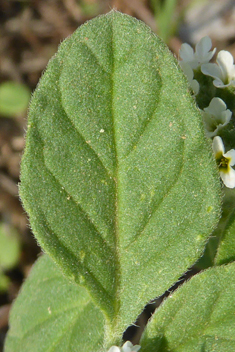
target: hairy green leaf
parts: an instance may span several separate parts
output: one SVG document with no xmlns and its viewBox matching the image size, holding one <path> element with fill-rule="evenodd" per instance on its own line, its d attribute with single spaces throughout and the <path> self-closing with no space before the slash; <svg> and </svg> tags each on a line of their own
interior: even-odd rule
<svg viewBox="0 0 235 352">
<path fill-rule="evenodd" d="M 235 261 L 235 197 L 235 190 L 223 187 L 222 197 L 223 201 L 222 208 L 222 214 L 219 222 L 217 226 L 213 232 L 206 246 L 205 251 L 203 255 L 199 260 L 196 265 L 198 268 L 203 269 L 210 267 L 210 266 L 219 265 Z"/>
<path fill-rule="evenodd" d="M 166 299 L 162 305 L 153 316 L 145 331 L 141 341 L 141 352 L 198 352 L 233 352 L 235 344 L 235 273 L 235 264 L 233 263 L 226 266 L 211 268 L 195 276 Z"/>
<path fill-rule="evenodd" d="M 235 189 L 224 189 L 224 200 L 222 217 L 220 221 L 223 226 L 223 230 L 220 234 L 219 243 L 215 259 L 215 264 L 219 265 L 230 262 L 235 261 Z"/>
<path fill-rule="evenodd" d="M 91 299 L 86 290 L 74 283 L 69 282 L 61 273 L 53 262 L 48 256 L 45 255 L 39 259 L 25 283 L 20 293 L 13 306 L 10 317 L 10 328 L 7 338 L 4 352 L 71 352 L 82 351 L 103 352 L 104 324 L 104 319 L 102 314 L 96 306 L 91 301 Z"/>
<path fill-rule="evenodd" d="M 133 322 L 149 300 L 161 294 L 173 284 L 185 270 L 195 262 L 201 254 L 205 243 L 218 218 L 220 199 L 219 178 L 209 145 L 205 138 L 200 114 L 187 90 L 187 82 L 175 59 L 164 44 L 142 23 L 128 16 L 112 11 L 107 15 L 98 17 L 82 26 L 69 38 L 63 42 L 57 54 L 51 61 L 34 95 L 31 105 L 25 153 L 23 157 L 20 192 L 25 208 L 29 214 L 32 228 L 39 242 L 69 277 L 88 288 L 93 298 L 106 314 L 111 336 L 121 335 L 124 329 Z"/>
</svg>

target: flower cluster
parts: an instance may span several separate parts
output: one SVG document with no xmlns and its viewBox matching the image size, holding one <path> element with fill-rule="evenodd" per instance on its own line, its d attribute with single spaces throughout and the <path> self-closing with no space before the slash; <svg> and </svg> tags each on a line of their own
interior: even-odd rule
<svg viewBox="0 0 235 352">
<path fill-rule="evenodd" d="M 203 111 L 204 122 L 206 130 L 206 135 L 207 133 L 208 137 L 213 137 L 217 135 L 220 129 L 221 129 L 229 123 L 232 115 L 232 113 L 227 107 L 224 101 L 217 97 L 213 97 L 208 107 L 204 108 Z"/>
<path fill-rule="evenodd" d="M 203 38 L 196 44 L 195 53 L 192 47 L 188 44 L 186 43 L 182 44 L 180 51 L 180 56 L 183 61 L 184 62 L 189 64 L 192 69 L 196 69 L 201 66 L 201 65 L 209 62 L 213 56 L 216 50 L 216 48 L 211 51 L 210 50 L 212 46 L 212 44 L 211 39 L 207 36 Z"/>
<path fill-rule="evenodd" d="M 202 65 L 201 70 L 203 74 L 213 77 L 214 79 L 213 83 L 215 87 L 219 88 L 223 88 L 227 87 L 231 85 L 235 86 L 235 68 L 233 56 L 227 51 L 223 50 L 219 52 L 217 56 L 216 63 L 206 63 Z"/>
<path fill-rule="evenodd" d="M 190 86 L 194 94 L 196 101 L 200 103 L 200 94 L 203 83 L 205 92 L 205 83 L 209 85 L 206 88 L 206 92 L 215 92 L 210 101 L 208 106 L 202 106 L 198 103 L 201 110 L 206 134 L 209 138 L 213 138 L 212 146 L 219 169 L 221 178 L 225 186 L 231 188 L 235 188 L 235 171 L 231 166 L 235 165 L 235 150 L 233 149 L 225 153 L 224 143 L 220 135 L 229 124 L 233 116 L 232 111 L 227 108 L 226 96 L 230 94 L 232 88 L 232 95 L 235 91 L 235 71 L 234 58 L 228 51 L 222 50 L 217 54 L 216 63 L 209 63 L 216 51 L 216 48 L 212 50 L 212 41 L 207 35 L 198 42 L 194 51 L 192 47 L 186 43 L 182 44 L 179 54 L 181 59 L 179 62 L 182 69 L 188 80 Z M 200 80 L 202 76 L 211 78 L 207 80 L 206 78 Z M 210 89 L 209 84 L 213 85 L 215 89 Z M 226 91 L 221 95 L 221 89 Z M 223 101 L 221 98 L 223 95 Z"/>
<path fill-rule="evenodd" d="M 110 352 L 138 352 L 141 347 L 142 346 L 138 345 L 133 346 L 133 345 L 130 341 L 126 341 L 122 347 L 113 346 L 107 351 Z"/>
<path fill-rule="evenodd" d="M 201 66 L 209 62 L 213 56 L 216 50 L 216 48 L 211 51 L 212 43 L 210 38 L 207 36 L 203 38 L 198 42 L 196 46 L 195 53 L 191 46 L 186 43 L 182 44 L 179 54 L 181 58 L 180 64 L 185 74 L 188 78 L 191 87 L 195 94 L 198 94 L 199 90 L 199 84 L 194 78 L 193 80 L 194 75 L 194 71 L 200 69 Z"/>
</svg>

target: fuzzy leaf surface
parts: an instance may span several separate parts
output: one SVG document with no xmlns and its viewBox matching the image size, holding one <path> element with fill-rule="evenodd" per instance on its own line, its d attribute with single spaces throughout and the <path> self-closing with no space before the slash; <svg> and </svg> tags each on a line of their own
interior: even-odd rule
<svg viewBox="0 0 235 352">
<path fill-rule="evenodd" d="M 134 321 L 147 302 L 167 290 L 201 255 L 206 241 L 218 219 L 220 196 L 219 178 L 209 144 L 205 138 L 200 114 L 187 90 L 187 82 L 175 59 L 164 44 L 142 23 L 131 17 L 112 11 L 107 15 L 98 17 L 80 27 L 73 35 L 62 43 L 57 54 L 51 61 L 35 93 L 31 103 L 25 153 L 22 164 L 20 193 L 35 235 L 45 251 L 50 254 L 66 275 L 88 288 L 94 300 L 105 313 L 113 333 L 121 335 L 126 327 Z"/>
<path fill-rule="evenodd" d="M 63 276 L 49 256 L 44 255 L 35 264 L 29 277 L 24 284 L 22 289 L 13 306 L 10 316 L 10 329 L 8 333 L 4 352 L 75 352 L 84 351 L 103 352 L 104 324 L 104 319 L 103 315 L 100 311 L 92 302 L 90 297 L 85 289 L 78 285 L 69 281 Z"/>
<path fill-rule="evenodd" d="M 224 226 L 223 230 L 220 234 L 219 243 L 215 259 L 215 265 L 219 265 L 235 261 L 235 189 L 228 189 L 224 188 L 223 207 L 223 212 L 220 221 Z"/>
<path fill-rule="evenodd" d="M 217 226 L 213 232 L 206 246 L 205 251 L 203 255 L 199 260 L 196 265 L 199 269 L 205 269 L 212 266 L 226 264 L 235 261 L 235 190 L 223 187 L 222 194 L 223 203 L 222 204 L 222 212 L 221 217 Z"/>
<path fill-rule="evenodd" d="M 233 352 L 235 344 L 235 263 L 224 266 L 211 268 L 195 276 L 186 283 L 170 296 L 163 303 L 153 316 L 145 331 L 140 343 L 142 347 L 140 351 L 147 352 L 204 352 Z"/>
</svg>

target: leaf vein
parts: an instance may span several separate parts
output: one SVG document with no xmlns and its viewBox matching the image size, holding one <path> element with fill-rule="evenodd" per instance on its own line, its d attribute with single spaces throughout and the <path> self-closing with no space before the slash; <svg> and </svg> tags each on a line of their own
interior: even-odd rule
<svg viewBox="0 0 235 352">
<path fill-rule="evenodd" d="M 133 141 L 132 142 L 132 146 L 131 144 L 130 149 L 125 156 L 126 158 L 132 154 L 136 149 L 142 138 L 146 132 L 148 126 L 152 120 L 155 114 L 157 109 L 158 109 L 158 104 L 156 104 L 156 107 L 149 118 L 145 120 L 142 124 L 140 129 L 141 131 L 141 133 L 135 137 Z"/>
<path fill-rule="evenodd" d="M 153 216 L 169 195 L 176 185 L 179 179 L 183 169 L 184 163 L 183 164 L 185 145 L 184 140 L 183 142 L 184 148 L 182 156 L 182 160 L 180 169 L 174 181 L 168 189 L 166 193 L 164 195 L 160 200 L 160 201 L 150 205 L 151 210 L 151 214 L 150 215 L 147 219 L 142 225 L 140 229 L 136 234 L 134 237 L 127 246 L 127 247 L 137 241 L 138 239 L 143 233 L 151 220 Z"/>
<path fill-rule="evenodd" d="M 113 179 L 113 175 L 112 173 L 104 164 L 100 156 L 92 146 L 90 142 L 89 144 L 88 142 L 81 132 L 76 126 L 70 117 L 67 113 L 63 104 L 62 98 L 60 99 L 61 105 L 61 107 L 64 113 L 64 117 L 65 115 L 67 119 L 71 126 L 77 134 L 83 141 L 85 146 L 92 151 L 95 156 L 98 160 L 102 167 L 109 178 L 112 177 Z"/>
<path fill-rule="evenodd" d="M 101 165 L 105 171 L 108 177 L 112 177 L 113 179 L 113 176 L 111 172 L 104 164 L 98 153 L 96 151 L 92 146 L 91 143 L 88 143 L 85 138 L 79 130 L 75 125 L 68 115 L 65 111 L 64 107 L 63 106 L 63 111 L 64 111 L 67 118 L 71 125 L 75 131 L 84 142 L 88 149 L 89 148 L 91 150 L 99 161 Z"/>
<path fill-rule="evenodd" d="M 100 282 L 86 266 L 85 266 L 83 262 L 82 264 L 78 257 L 76 257 L 72 251 L 61 242 L 58 236 L 51 228 L 42 209 L 41 208 L 41 212 L 40 217 L 44 223 L 46 227 L 46 232 L 49 233 L 53 234 L 53 236 L 56 240 L 57 242 L 55 247 L 55 251 L 56 253 L 51 252 L 50 255 L 56 264 L 58 259 L 58 254 L 59 248 L 65 249 L 64 250 L 64 259 L 74 263 L 72 266 L 75 271 L 74 275 L 77 280 L 78 269 L 80 272 L 83 276 L 87 278 L 87 287 L 90 288 L 89 283 L 90 285 L 92 281 L 92 284 L 96 283 L 96 287 L 98 288 L 99 293 L 101 293 L 105 296 L 104 300 L 107 302 L 112 302 L 112 300 L 111 296 L 108 292 Z"/>
<path fill-rule="evenodd" d="M 98 56 L 97 55 L 88 44 L 88 42 L 82 42 L 83 45 L 84 43 L 84 47 L 86 47 L 88 49 L 92 56 L 95 60 L 97 64 L 102 70 L 104 72 L 109 75 L 111 75 L 111 73 L 107 71 L 105 67 L 101 63 Z"/>
<path fill-rule="evenodd" d="M 93 220 L 90 216 L 88 212 L 83 208 L 80 202 L 75 201 L 73 195 L 68 192 L 65 185 L 61 183 L 61 182 L 54 173 L 52 169 L 47 165 L 44 154 L 42 151 L 43 159 L 43 163 L 50 176 L 54 178 L 55 182 L 60 186 L 73 203 L 80 211 L 83 215 L 85 219 L 95 231 L 99 236 L 102 242 L 103 242 L 102 246 L 105 247 L 106 247 L 106 249 L 110 251 L 112 249 L 111 248 L 107 243 L 103 237 L 101 233 L 96 226 L 96 225 Z M 40 137 L 41 143 L 43 147 L 44 145 L 42 138 Z"/>
<path fill-rule="evenodd" d="M 57 316 L 68 313 L 70 311 L 74 311 L 75 308 L 79 308 L 79 302 L 77 302 L 77 304 L 72 307 L 70 307 L 66 309 L 56 312 L 58 313 L 49 314 L 48 312 L 48 317 L 47 317 L 37 324 L 33 326 L 24 333 L 21 338 L 24 339 L 32 334 L 40 328 L 43 324 L 47 323 L 51 320 L 56 318 Z M 91 301 L 88 301 L 85 306 L 87 306 L 90 302 Z M 82 314 L 82 311 L 79 313 Z M 77 320 L 77 317 L 76 318 Z"/>
</svg>

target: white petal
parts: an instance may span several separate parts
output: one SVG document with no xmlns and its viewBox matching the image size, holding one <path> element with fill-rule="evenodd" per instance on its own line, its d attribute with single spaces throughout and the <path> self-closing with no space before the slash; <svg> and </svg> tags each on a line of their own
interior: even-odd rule
<svg viewBox="0 0 235 352">
<path fill-rule="evenodd" d="M 200 64 L 207 63 L 210 61 L 214 54 L 216 50 L 216 48 L 213 49 L 213 51 L 210 51 L 212 44 L 211 39 L 207 36 L 205 37 L 203 37 L 196 46 L 196 51 L 194 57 L 198 59 L 198 61 Z"/>
<path fill-rule="evenodd" d="M 199 90 L 199 85 L 198 81 L 193 79 L 194 73 L 192 68 L 189 63 L 187 63 L 183 61 L 181 61 L 180 64 L 181 67 L 185 75 L 186 75 L 189 82 L 189 84 L 193 90 L 195 94 L 198 94 Z"/>
<path fill-rule="evenodd" d="M 200 87 L 200 86 L 197 80 L 195 80 L 195 79 L 191 81 L 190 84 L 191 87 L 195 94 L 196 95 L 198 94 Z"/>
<path fill-rule="evenodd" d="M 181 46 L 180 50 L 179 51 L 179 55 L 183 61 L 188 62 L 194 60 L 194 51 L 192 47 L 188 44 L 187 43 L 183 43 Z"/>
<path fill-rule="evenodd" d="M 202 65 L 204 63 L 209 63 L 209 62 L 214 55 L 216 51 L 216 48 L 213 49 L 213 50 L 207 53 L 207 55 L 204 55 L 203 61 L 201 61 Z"/>
<path fill-rule="evenodd" d="M 212 46 L 212 43 L 210 37 L 206 36 L 202 38 L 201 39 L 196 45 L 196 52 L 199 56 L 204 57 L 210 50 Z"/>
<path fill-rule="evenodd" d="M 235 79 L 234 79 L 230 81 L 230 86 L 233 86 L 234 88 L 235 84 Z"/>
<path fill-rule="evenodd" d="M 109 352 L 121 352 L 121 349 L 120 348 L 116 346 L 112 346 L 108 351 Z"/>
<path fill-rule="evenodd" d="M 225 112 L 227 107 L 225 103 L 221 98 L 216 97 L 212 99 L 208 107 L 203 109 L 205 110 L 204 111 L 215 116 L 217 116 L 219 117 L 224 110 Z"/>
<path fill-rule="evenodd" d="M 229 158 L 231 159 L 230 164 L 231 166 L 235 165 L 235 150 L 233 149 L 232 149 L 225 154 L 224 155 L 225 158 Z"/>
<path fill-rule="evenodd" d="M 221 129 L 229 123 L 231 116 L 231 114 L 229 118 L 226 113 L 227 112 L 224 112 L 220 120 L 218 118 L 218 120 L 212 117 L 213 116 L 206 113 L 203 114 L 204 122 L 206 130 L 206 133 L 209 138 L 215 137 Z"/>
<path fill-rule="evenodd" d="M 131 350 L 133 346 L 133 345 L 130 341 L 126 341 L 122 347 L 121 351 L 124 352 L 131 352 Z"/>
<path fill-rule="evenodd" d="M 230 70 L 229 77 L 230 82 L 235 80 L 235 65 L 232 66 L 234 67 Z"/>
<path fill-rule="evenodd" d="M 138 352 L 140 350 L 141 346 L 139 345 L 135 345 L 134 347 L 133 345 L 132 352 Z"/>
<path fill-rule="evenodd" d="M 222 115 L 222 121 L 224 121 L 224 125 L 228 124 L 230 122 L 232 115 L 232 110 L 231 112 L 228 108 L 226 111 L 222 112 L 221 117 Z"/>
<path fill-rule="evenodd" d="M 204 64 L 201 66 L 201 70 L 203 74 L 222 80 L 222 74 L 220 68 L 217 64 L 213 63 L 206 63 L 208 64 Z"/>
<path fill-rule="evenodd" d="M 218 78 L 213 81 L 213 85 L 217 88 L 223 88 L 227 87 L 231 85 L 231 83 L 225 84 L 224 83 L 221 79 Z"/>
<path fill-rule="evenodd" d="M 216 60 L 219 63 L 224 66 L 232 68 L 233 67 L 234 59 L 231 53 L 227 51 L 223 50 L 221 50 L 218 54 Z"/>
<path fill-rule="evenodd" d="M 235 171 L 232 167 L 231 169 L 230 167 L 229 172 L 226 172 L 220 171 L 221 180 L 222 179 L 226 187 L 230 188 L 234 188 L 235 186 Z"/>
<path fill-rule="evenodd" d="M 183 61 L 182 62 L 181 60 L 180 65 L 185 75 L 187 76 L 189 82 L 190 81 L 192 80 L 194 75 L 193 70 L 189 64 Z"/>
<path fill-rule="evenodd" d="M 204 113 L 203 111 L 203 118 L 206 131 L 207 136 L 210 138 L 211 138 L 217 135 L 217 130 L 218 132 L 219 127 L 216 122 L 214 118 L 212 118 L 208 113 Z"/>
<path fill-rule="evenodd" d="M 221 153 L 224 154 L 224 145 L 222 140 L 221 137 L 217 136 L 213 139 L 212 148 L 213 149 L 215 156 L 217 153 Z"/>
<path fill-rule="evenodd" d="M 231 80 L 230 79 L 230 74 L 232 74 L 233 69 L 233 65 L 234 61 L 233 57 L 230 52 L 223 50 L 221 50 L 218 54 L 216 60 L 222 72 L 222 79 L 224 83 L 228 83 L 227 81 Z"/>
<path fill-rule="evenodd" d="M 141 347 L 142 346 L 138 345 L 133 346 L 133 345 L 130 341 L 126 341 L 124 345 L 122 347 L 122 352 L 138 352 Z"/>
</svg>

